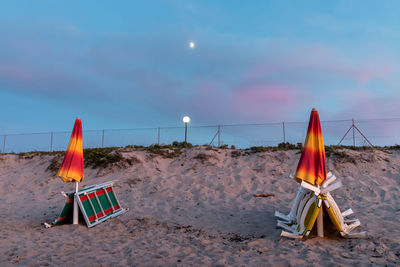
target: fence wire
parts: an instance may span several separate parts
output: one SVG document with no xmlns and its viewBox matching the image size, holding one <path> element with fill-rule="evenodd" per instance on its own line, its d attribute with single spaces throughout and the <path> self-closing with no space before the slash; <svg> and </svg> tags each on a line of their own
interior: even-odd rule
<svg viewBox="0 0 400 267">
<path fill-rule="evenodd" d="M 282 142 L 297 143 L 303 143 L 307 132 L 308 122 L 281 122 L 279 123 L 245 124 L 198 126 L 188 126 L 187 141 L 195 145 L 202 145 L 209 144 L 214 146 L 233 145 L 238 148 L 246 148 L 254 146 L 275 146 Z M 389 119 L 376 119 L 354 120 L 354 129 L 352 120 L 321 121 L 324 140 L 325 145 L 337 145 L 342 138 L 341 145 L 349 145 L 364 146 L 368 145 L 367 139 L 375 146 L 387 146 L 400 144 L 400 118 L 391 118 Z M 175 141 L 182 142 L 185 137 L 185 127 L 156 127 L 152 128 L 120 129 L 110 129 L 83 131 L 83 148 L 114 147 L 123 147 L 131 145 L 149 146 L 155 144 L 170 144 Z M 67 148 L 71 132 L 65 131 L 61 132 L 30 133 L 16 134 L 4 134 L 0 136 L 0 153 L 15 153 L 35 151 L 63 151 Z"/>
</svg>

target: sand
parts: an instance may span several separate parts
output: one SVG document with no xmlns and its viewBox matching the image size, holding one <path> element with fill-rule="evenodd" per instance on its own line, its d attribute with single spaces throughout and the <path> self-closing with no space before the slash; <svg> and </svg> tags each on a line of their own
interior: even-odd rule
<svg viewBox="0 0 400 267">
<path fill-rule="evenodd" d="M 118 164 L 105 168 L 96 169 L 86 168 L 83 186 L 117 179 L 115 190 L 123 207 L 130 208 L 128 212 L 89 229 L 85 224 L 56 226 L 46 230 L 42 223 L 56 220 L 66 200 L 59 191 L 71 191 L 74 185 L 63 183 L 52 171 L 46 170 L 54 156 L 45 154 L 36 156 L 0 155 L 0 266 L 70 265 L 75 266 L 122 266 L 126 265 L 151 266 L 215 266 L 219 265 L 248 266 L 286 266 L 321 265 L 325 266 L 354 265 L 366 266 L 385 265 L 394 266 L 400 264 L 400 173 L 400 151 L 361 151 L 343 150 L 344 154 L 336 153 L 327 158 L 327 166 L 345 185 L 332 193 L 341 210 L 352 208 L 362 225 L 359 230 L 369 231 L 366 239 L 343 239 L 327 225 L 326 237 L 320 238 L 314 234 L 306 240 L 293 240 L 280 237 L 280 230 L 275 227 L 274 211 L 288 212 L 299 185 L 288 177 L 295 170 L 300 155 L 298 150 L 257 153 L 232 157 L 232 149 L 209 150 L 205 147 L 187 148 L 180 156 L 170 159 L 143 151 L 125 150 L 124 157 L 133 159 L 134 165 Z M 266 197 L 254 197 L 254 194 L 266 194 Z"/>
</svg>

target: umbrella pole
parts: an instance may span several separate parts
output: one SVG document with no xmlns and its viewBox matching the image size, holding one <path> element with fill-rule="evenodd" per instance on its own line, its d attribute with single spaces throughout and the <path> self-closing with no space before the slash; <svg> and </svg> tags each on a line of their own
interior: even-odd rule
<svg viewBox="0 0 400 267">
<path fill-rule="evenodd" d="M 75 181 L 75 193 L 73 209 L 73 224 L 78 224 L 78 204 L 77 200 L 78 194 L 78 183 L 79 182 Z"/>
<path fill-rule="evenodd" d="M 322 204 L 318 214 L 317 221 L 317 231 L 318 237 L 324 237 L 323 219 L 323 207 Z"/>
</svg>

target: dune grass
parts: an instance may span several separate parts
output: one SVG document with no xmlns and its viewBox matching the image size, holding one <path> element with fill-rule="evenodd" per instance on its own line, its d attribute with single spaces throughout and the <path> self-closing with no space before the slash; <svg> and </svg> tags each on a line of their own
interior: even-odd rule
<svg viewBox="0 0 400 267">
<path fill-rule="evenodd" d="M 229 149 L 227 144 L 217 147 L 207 145 L 193 145 L 189 143 L 175 141 L 171 144 L 163 145 L 156 144 L 149 146 L 144 146 L 132 145 L 121 148 L 122 147 L 90 148 L 84 149 L 84 160 L 85 168 L 106 168 L 114 165 L 118 163 L 122 163 L 131 166 L 139 161 L 135 158 L 123 157 L 122 152 L 139 151 L 145 151 L 151 154 L 171 159 L 178 157 L 187 149 L 196 148 L 202 148 L 206 150 L 211 150 L 216 151 Z M 303 147 L 302 143 L 293 144 L 286 142 L 273 146 L 255 146 L 244 149 L 237 149 L 232 144 L 230 155 L 233 158 L 259 153 L 268 152 L 281 151 L 298 150 L 297 154 L 302 152 Z M 379 147 L 361 146 L 339 146 L 333 145 L 329 146 L 325 146 L 326 157 L 336 157 L 345 160 L 352 161 L 349 156 L 346 150 L 360 151 L 373 150 L 380 150 L 388 153 L 392 153 L 397 150 L 400 150 L 400 145 L 396 145 L 392 146 Z M 41 151 L 32 151 L 34 152 L 14 153 L 7 153 L 17 155 L 23 159 L 30 159 L 37 156 L 51 155 L 54 156 L 46 170 L 53 171 L 57 171 L 60 167 L 65 151 L 55 151 L 51 152 Z"/>
</svg>

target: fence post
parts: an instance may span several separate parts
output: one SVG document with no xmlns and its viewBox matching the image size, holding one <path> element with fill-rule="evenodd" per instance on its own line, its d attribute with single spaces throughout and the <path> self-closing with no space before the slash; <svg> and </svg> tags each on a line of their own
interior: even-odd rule
<svg viewBox="0 0 400 267">
<path fill-rule="evenodd" d="M 53 132 L 51 132 L 50 145 L 50 152 L 54 151 L 53 150 Z"/>
<path fill-rule="evenodd" d="M 5 153 L 6 137 L 6 135 L 4 135 L 3 144 L 3 151 L 1 152 Z"/>
<path fill-rule="evenodd" d="M 355 147 L 355 128 L 354 125 L 355 127 L 354 122 L 354 118 L 352 118 L 352 122 L 353 134 L 353 147 Z"/>
<path fill-rule="evenodd" d="M 104 148 L 104 128 L 102 131 L 102 148 Z"/>
<path fill-rule="evenodd" d="M 285 124 L 286 123 L 282 122 L 283 132 L 283 143 L 286 143 L 285 132 Z"/>
<path fill-rule="evenodd" d="M 220 125 L 218 125 L 218 147 L 222 146 L 221 145 L 220 140 Z"/>
<path fill-rule="evenodd" d="M 160 127 L 158 127 L 158 140 L 157 144 L 160 145 Z"/>
</svg>

